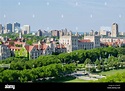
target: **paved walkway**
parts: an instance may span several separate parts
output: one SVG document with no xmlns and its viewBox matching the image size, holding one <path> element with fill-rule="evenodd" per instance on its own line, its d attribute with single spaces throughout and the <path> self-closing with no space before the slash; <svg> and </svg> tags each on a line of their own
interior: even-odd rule
<svg viewBox="0 0 125 91">
<path fill-rule="evenodd" d="M 70 74 L 73 76 L 74 76 L 79 79 L 88 80 L 97 80 L 101 78 L 106 77 L 101 75 L 100 77 L 100 75 L 90 74 L 87 75 L 83 72 L 85 71 L 78 71 L 75 73 Z"/>
</svg>

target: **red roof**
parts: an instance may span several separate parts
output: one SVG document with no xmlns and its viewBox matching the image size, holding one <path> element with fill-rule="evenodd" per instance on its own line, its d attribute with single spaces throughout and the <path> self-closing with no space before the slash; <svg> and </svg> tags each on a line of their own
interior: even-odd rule
<svg viewBox="0 0 125 91">
<path fill-rule="evenodd" d="M 40 49 L 45 50 L 47 49 L 48 45 L 45 44 L 47 43 L 42 43 L 40 47 Z M 34 47 L 38 49 L 38 44 L 33 44 Z"/>
<path fill-rule="evenodd" d="M 34 48 L 38 49 L 38 44 L 33 46 L 36 47 Z M 41 44 L 40 49 L 42 49 L 42 45 Z"/>
<path fill-rule="evenodd" d="M 27 45 L 25 47 L 28 52 L 30 52 L 34 47 L 35 46 Z"/>
<path fill-rule="evenodd" d="M 84 39 L 82 40 L 78 40 L 78 42 L 92 42 L 88 39 Z"/>
</svg>

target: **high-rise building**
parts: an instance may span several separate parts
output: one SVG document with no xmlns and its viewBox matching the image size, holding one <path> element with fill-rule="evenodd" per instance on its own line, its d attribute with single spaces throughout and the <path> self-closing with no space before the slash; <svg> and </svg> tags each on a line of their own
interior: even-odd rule
<svg viewBox="0 0 125 91">
<path fill-rule="evenodd" d="M 23 31 L 27 31 L 27 34 L 31 33 L 30 32 L 30 25 L 24 25 L 23 27 Z"/>
<path fill-rule="evenodd" d="M 13 24 L 12 32 L 15 32 L 17 28 L 18 30 L 20 27 L 20 23 L 16 22 Z"/>
<path fill-rule="evenodd" d="M 118 37 L 119 32 L 118 31 L 118 24 L 117 23 L 113 23 L 112 28 L 111 37 Z"/>
<path fill-rule="evenodd" d="M 42 36 L 42 31 L 39 29 L 37 33 L 37 36 Z"/>
<path fill-rule="evenodd" d="M 12 25 L 13 24 L 10 23 L 6 24 L 5 29 L 7 29 L 7 31 L 12 32 Z"/>
<path fill-rule="evenodd" d="M 2 34 L 2 24 L 0 24 L 0 34 Z"/>
</svg>

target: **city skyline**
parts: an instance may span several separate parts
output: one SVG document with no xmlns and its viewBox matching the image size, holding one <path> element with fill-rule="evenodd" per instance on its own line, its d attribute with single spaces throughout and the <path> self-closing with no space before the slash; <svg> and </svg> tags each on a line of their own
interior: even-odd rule
<svg viewBox="0 0 125 91">
<path fill-rule="evenodd" d="M 1 19 L 0 23 L 4 25 L 7 23 L 19 22 L 22 25 L 27 25 L 27 24 L 31 26 L 31 31 L 36 31 L 39 29 L 45 30 L 62 29 L 66 28 L 74 32 L 76 31 L 81 32 L 86 32 L 91 30 L 91 29 L 95 31 L 99 31 L 100 27 L 104 26 L 109 27 L 115 22 L 119 25 L 119 31 L 122 32 L 125 30 L 125 8 L 124 4 L 125 2 L 124 0 L 120 0 L 119 2 L 116 0 L 88 0 L 90 1 L 86 0 L 82 1 L 83 0 L 67 0 L 69 1 L 63 0 L 58 1 L 52 0 L 27 0 L 23 1 L 19 0 L 14 0 L 10 2 L 7 1 L 9 0 L 0 0 L 0 19 Z"/>
</svg>

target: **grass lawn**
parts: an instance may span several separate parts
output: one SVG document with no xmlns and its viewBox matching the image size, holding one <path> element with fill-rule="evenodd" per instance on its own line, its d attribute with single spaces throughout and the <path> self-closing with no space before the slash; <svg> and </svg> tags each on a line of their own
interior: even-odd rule
<svg viewBox="0 0 125 91">
<path fill-rule="evenodd" d="M 125 69 L 119 69 L 117 70 L 115 69 L 115 70 L 105 71 L 105 72 L 102 72 L 98 74 L 106 75 L 107 76 L 113 75 L 117 73 L 122 73 L 125 72 Z M 73 82 L 79 82 L 79 83 L 82 83 L 82 82 L 85 83 L 85 82 L 94 82 L 95 81 L 83 80 L 83 79 L 76 79 L 76 78 L 72 79 L 68 81 L 64 81 L 65 83 L 73 83 Z M 95 82 L 96 82 L 96 81 Z"/>
<path fill-rule="evenodd" d="M 68 76 L 66 77 L 64 77 L 56 79 L 44 81 L 39 81 L 42 82 L 54 82 L 58 83 L 56 82 L 63 83 L 87 83 L 85 82 L 89 83 L 92 82 L 97 82 L 95 81 L 88 80 L 78 79 L 74 77 Z M 97 73 L 100 74 L 108 76 L 113 75 L 117 73 L 121 73 L 125 72 L 125 69 L 120 69 L 116 70 L 113 70 Z"/>
<path fill-rule="evenodd" d="M 80 83 L 91 82 L 91 81 L 80 79 L 76 79 L 78 78 L 71 80 L 63 82 L 66 83 L 76 83 L 76 82 Z"/>
<path fill-rule="evenodd" d="M 108 76 L 113 75 L 117 73 L 121 73 L 125 72 L 125 69 L 117 69 L 119 70 L 114 69 L 116 70 L 112 70 L 99 73 L 100 74 Z"/>
</svg>

